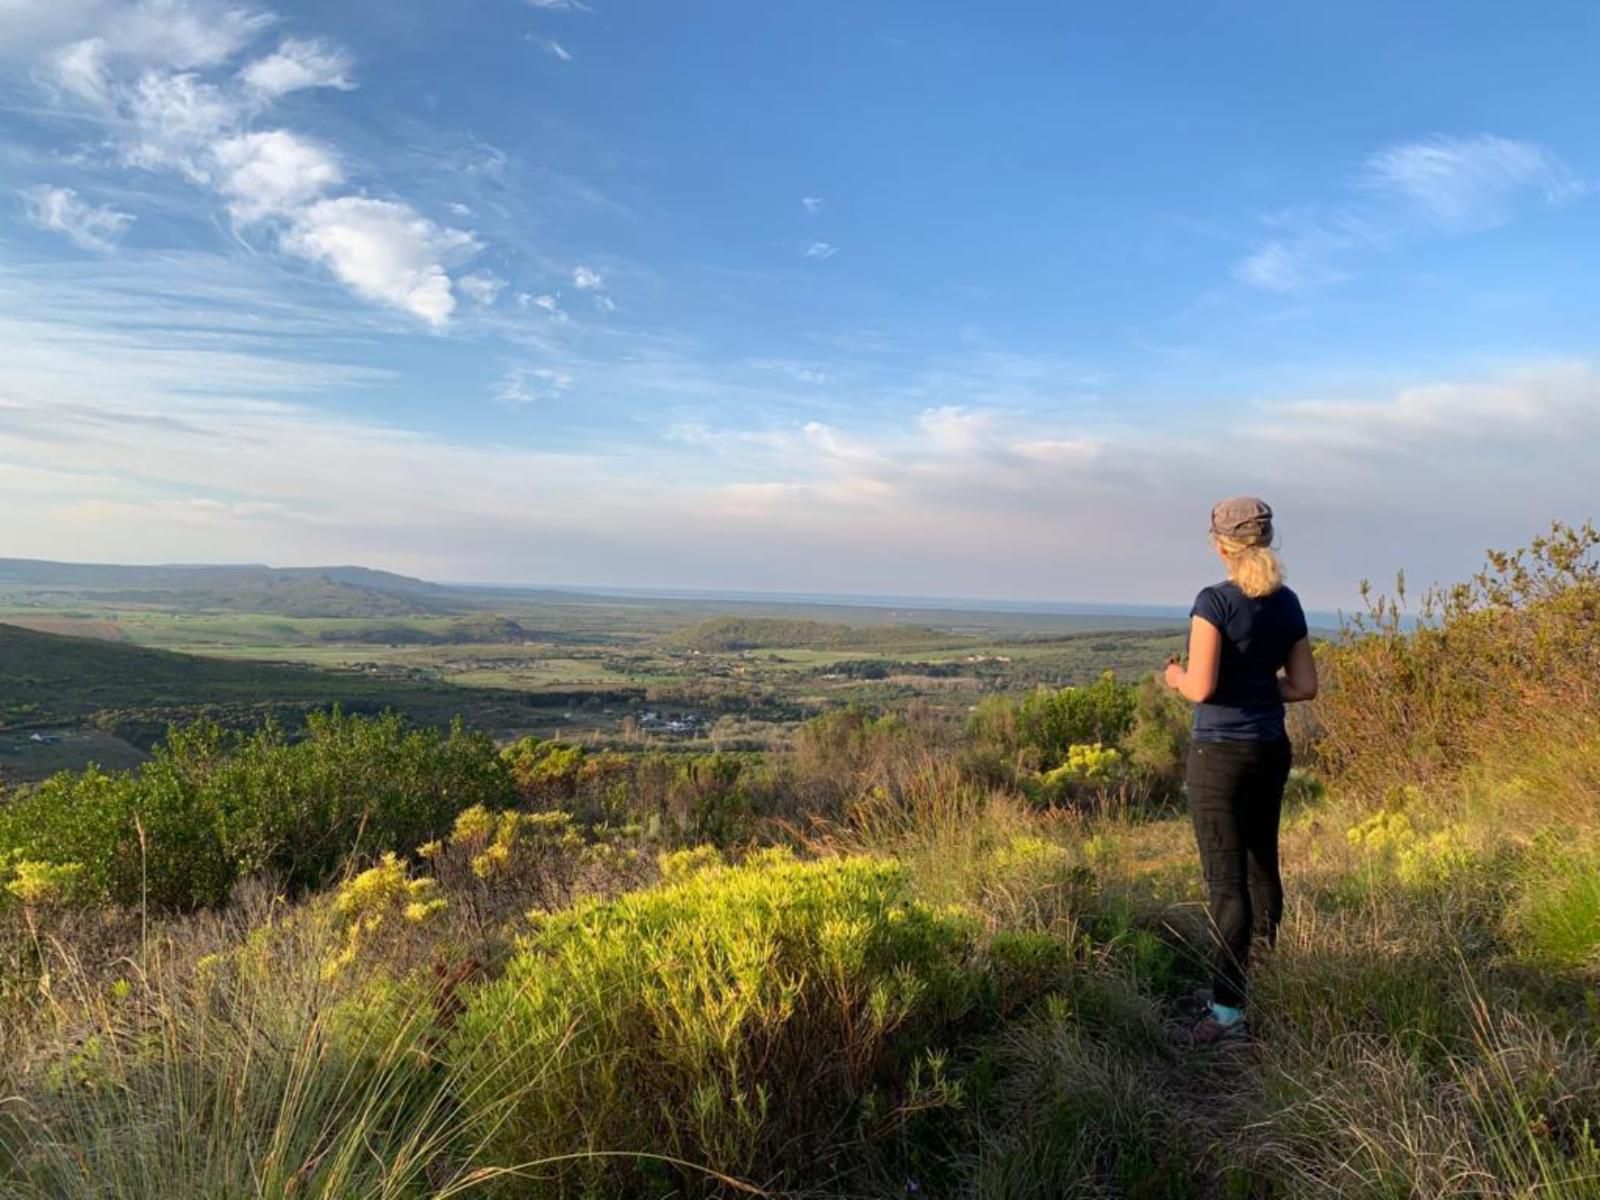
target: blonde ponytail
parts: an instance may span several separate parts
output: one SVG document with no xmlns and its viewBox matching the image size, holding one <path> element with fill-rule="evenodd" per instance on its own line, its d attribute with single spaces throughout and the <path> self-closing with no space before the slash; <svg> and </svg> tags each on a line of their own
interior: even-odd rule
<svg viewBox="0 0 1600 1200">
<path fill-rule="evenodd" d="M 1225 560 L 1229 577 L 1248 598 L 1259 598 L 1272 594 L 1284 584 L 1284 574 L 1282 563 L 1268 544 L 1214 535 L 1215 541 Z"/>
</svg>

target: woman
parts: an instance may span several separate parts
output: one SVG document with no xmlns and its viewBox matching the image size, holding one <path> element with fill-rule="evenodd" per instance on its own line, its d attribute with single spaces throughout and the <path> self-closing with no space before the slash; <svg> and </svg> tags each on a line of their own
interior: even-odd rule
<svg viewBox="0 0 1600 1200">
<path fill-rule="evenodd" d="M 1271 947 L 1282 914 L 1283 898 L 1278 862 L 1278 835 L 1282 797 L 1290 766 L 1290 748 L 1285 729 L 1285 703 L 1314 699 L 1319 685 L 1304 614 L 1297 596 L 1283 584 L 1283 569 L 1273 549 L 1273 513 L 1266 503 L 1254 497 L 1237 497 L 1219 502 L 1212 511 L 1210 537 L 1227 570 L 1228 581 L 1202 589 L 1191 611 L 1188 667 L 1173 662 L 1166 668 L 1165 683 L 1196 704 L 1186 776 L 1186 789 L 1206 880 L 1215 946 L 1212 967 L 1213 1001 L 1192 1034 L 1203 1045 L 1245 1035 L 1245 977 L 1253 935 L 1260 934 Z"/>
</svg>

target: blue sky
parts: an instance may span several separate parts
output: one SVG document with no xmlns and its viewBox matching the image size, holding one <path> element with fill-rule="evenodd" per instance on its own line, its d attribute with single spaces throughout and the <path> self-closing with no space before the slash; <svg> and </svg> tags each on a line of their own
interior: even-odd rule
<svg viewBox="0 0 1600 1200">
<path fill-rule="evenodd" d="M 1216 496 L 1254 490 L 1276 504 L 1291 578 L 1319 606 L 1348 602 L 1360 577 L 1457 578 L 1475 567 L 1485 547 L 1521 543 L 1553 519 L 1589 517 L 1600 426 L 1597 101 L 1600 9 L 1549 3 L 1534 23 L 1505 5 L 742 4 L 525 0 L 253 6 L 246 0 L 0 0 L 0 494 L 8 555 L 127 561 L 357 562 L 448 579 L 1178 603 L 1209 575 L 1204 514 Z"/>
</svg>

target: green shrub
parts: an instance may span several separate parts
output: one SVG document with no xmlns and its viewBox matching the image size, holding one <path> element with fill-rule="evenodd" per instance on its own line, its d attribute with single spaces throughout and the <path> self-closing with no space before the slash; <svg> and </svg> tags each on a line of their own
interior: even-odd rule
<svg viewBox="0 0 1600 1200">
<path fill-rule="evenodd" d="M 585 753 L 583 747 L 529 737 L 521 738 L 500 752 L 510 771 L 520 800 L 526 804 L 541 806 L 570 800 L 576 791 L 585 762 Z"/>
<path fill-rule="evenodd" d="M 1192 718 L 1192 706 L 1154 675 L 1141 681 L 1135 692 L 1132 724 L 1122 746 L 1133 766 L 1174 784 L 1183 778 L 1189 746 Z"/>
<path fill-rule="evenodd" d="M 1116 746 L 1132 727 L 1135 708 L 1135 689 L 1117 682 L 1112 672 L 1107 672 L 1093 685 L 1056 690 L 1040 689 L 1025 698 L 1018 709 L 1016 722 L 1019 745 L 1036 753 L 1041 768 L 1049 769 L 1065 762 L 1072 746 L 1095 743 Z"/>
<path fill-rule="evenodd" d="M 450 1055 L 475 1088 L 459 1099 L 507 1163 L 600 1153 L 548 1175 L 546 1194 L 615 1195 L 641 1189 L 665 1157 L 735 1176 L 784 1174 L 852 1136 L 870 1137 L 907 1104 L 916 1062 L 922 1090 L 944 1088 L 927 1057 L 974 1002 L 982 981 L 972 920 L 910 899 L 904 868 L 889 860 L 854 858 L 804 862 L 767 850 L 738 868 L 673 859 L 665 885 L 542 918 L 503 978 L 479 992 L 460 1022 Z M 701 1178 L 691 1171 L 679 1181 L 698 1188 Z"/>
<path fill-rule="evenodd" d="M 291 892 L 316 886 L 335 876 L 347 863 L 390 851 L 408 852 L 420 843 L 447 831 L 456 812 L 475 804 L 501 808 L 513 798 L 509 776 L 490 739 L 455 726 L 448 732 L 410 727 L 394 713 L 367 719 L 336 712 L 309 717 L 305 737 L 292 742 L 273 724 L 251 734 L 229 734 L 208 720 L 172 730 L 151 761 L 135 771 L 62 773 L 0 810 L 0 853 L 32 861 L 79 864 L 77 889 L 84 899 L 175 910 L 220 905 L 238 879 L 265 871 Z"/>
</svg>

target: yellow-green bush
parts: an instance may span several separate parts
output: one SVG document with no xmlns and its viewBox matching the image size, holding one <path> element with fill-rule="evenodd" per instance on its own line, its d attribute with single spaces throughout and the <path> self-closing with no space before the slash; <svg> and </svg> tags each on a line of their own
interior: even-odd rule
<svg viewBox="0 0 1600 1200">
<path fill-rule="evenodd" d="M 1442 886 L 1469 872 L 1482 861 L 1462 825 L 1447 825 L 1430 833 L 1419 832 L 1405 810 L 1382 810 L 1347 830 L 1349 843 L 1366 851 L 1373 864 L 1385 866 L 1403 886 L 1421 889 Z"/>
<path fill-rule="evenodd" d="M 665 1157 L 735 1176 L 793 1168 L 843 1140 L 893 1125 L 908 1096 L 913 1064 L 937 1047 L 978 998 L 984 977 L 974 921 L 958 911 L 936 909 L 910 898 L 905 870 L 893 861 L 864 857 L 807 862 L 770 851 L 739 868 L 694 861 L 692 870 L 669 869 L 670 883 L 538 919 L 502 978 L 478 992 L 458 1026 L 450 1056 L 475 1087 L 459 1099 L 507 1164 L 575 1154 L 605 1155 L 550 1168 L 548 1194 L 612 1195 L 652 1178 Z M 694 1169 L 678 1181 L 698 1184 Z"/>
<path fill-rule="evenodd" d="M 425 844 L 417 850 L 465 920 L 482 934 L 530 908 L 553 911 L 567 906 L 581 895 L 606 894 L 647 880 L 651 865 L 640 852 L 641 831 L 635 826 L 583 826 L 565 811 L 534 812 L 497 811 L 474 805 L 458 814 L 449 836 Z"/>
<path fill-rule="evenodd" d="M 345 867 L 389 850 L 404 853 L 446 829 L 459 809 L 475 804 L 500 808 L 513 798 L 510 775 L 488 736 L 455 725 L 447 732 L 409 727 L 396 713 L 368 718 L 334 713 L 309 715 L 303 736 L 293 739 L 273 724 L 247 735 L 227 732 L 210 720 L 173 728 L 150 762 L 131 772 L 62 772 L 0 808 L 0 854 L 42 863 L 79 864 L 74 896 L 88 903 L 108 902 L 154 911 L 220 906 L 239 881 L 264 872 L 292 893 L 312 889 L 338 877 Z"/>
<path fill-rule="evenodd" d="M 372 944 L 382 938 L 392 938 L 397 930 L 429 923 L 447 908 L 449 902 L 439 894 L 437 881 L 429 877 L 411 878 L 407 866 L 392 854 L 385 854 L 379 864 L 357 875 L 342 885 L 335 895 L 333 908 L 342 927 L 342 941 L 338 953 L 324 965 L 324 978 L 332 979 L 353 965 Z"/>
</svg>

